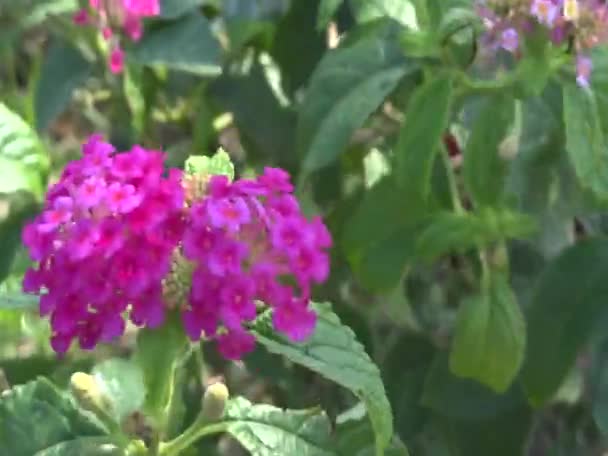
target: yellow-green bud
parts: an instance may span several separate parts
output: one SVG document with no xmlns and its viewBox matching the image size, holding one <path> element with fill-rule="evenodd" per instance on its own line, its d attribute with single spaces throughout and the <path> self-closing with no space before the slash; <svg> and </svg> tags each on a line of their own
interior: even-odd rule
<svg viewBox="0 0 608 456">
<path fill-rule="evenodd" d="M 70 383 L 70 388 L 74 396 L 84 409 L 98 413 L 99 412 L 106 412 L 111 406 L 110 400 L 104 395 L 94 377 L 83 372 L 76 372 L 71 376 Z"/>
<path fill-rule="evenodd" d="M 215 421 L 221 419 L 224 413 L 227 401 L 229 397 L 229 391 L 225 384 L 220 382 L 216 382 L 208 386 L 205 392 L 202 403 L 202 415 L 206 420 Z"/>
</svg>

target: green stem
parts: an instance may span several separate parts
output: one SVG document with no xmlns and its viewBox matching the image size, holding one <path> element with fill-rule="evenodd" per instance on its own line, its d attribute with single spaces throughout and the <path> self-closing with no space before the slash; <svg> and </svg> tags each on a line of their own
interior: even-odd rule
<svg viewBox="0 0 608 456">
<path fill-rule="evenodd" d="M 462 205 L 456 177 L 449 154 L 445 146 L 441 144 L 441 154 L 444 164 L 446 171 L 450 193 L 451 198 L 454 210 L 458 214 L 463 214 L 465 211 Z"/>
<path fill-rule="evenodd" d="M 158 454 L 161 456 L 177 456 L 184 450 L 193 445 L 196 441 L 205 436 L 224 432 L 227 427 L 227 422 L 221 422 L 209 423 L 207 419 L 204 416 L 200 415 L 189 428 L 184 431 L 181 435 L 170 441 L 160 445 L 160 451 Z"/>
</svg>

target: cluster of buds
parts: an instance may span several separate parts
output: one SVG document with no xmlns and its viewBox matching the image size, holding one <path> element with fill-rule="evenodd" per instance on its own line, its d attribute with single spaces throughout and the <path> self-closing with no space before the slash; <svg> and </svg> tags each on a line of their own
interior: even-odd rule
<svg viewBox="0 0 608 456">
<path fill-rule="evenodd" d="M 24 229 L 23 240 L 36 266 L 28 270 L 24 279 L 24 291 L 40 295 L 40 314 L 50 317 L 53 349 L 62 354 L 76 338 L 83 349 L 91 349 L 99 342 L 110 341 L 124 332 L 126 316 L 136 325 L 153 328 L 163 324 L 167 311 L 180 311 L 185 331 L 193 341 L 203 338 L 217 341 L 220 352 L 228 359 L 237 359 L 254 348 L 254 338 L 247 330 L 247 323 L 255 318 L 260 307 L 271 308 L 274 328 L 296 342 L 308 338 L 315 326 L 315 314 L 309 306 L 312 283 L 324 282 L 330 272 L 327 250 L 331 245 L 331 237 L 320 218 L 307 219 L 302 215 L 287 172 L 269 167 L 257 179 L 242 179 L 232 182 L 224 175 L 200 176 L 201 185 L 192 185 L 197 179 L 178 170 L 163 170 L 163 153 L 134 146 L 130 151 L 117 153 L 113 147 L 94 134 L 83 147 L 83 157 L 67 166 L 58 182 L 49 189 L 43 212 Z"/>
<path fill-rule="evenodd" d="M 120 34 L 115 33 L 119 30 L 123 30 L 127 37 L 133 41 L 137 41 L 141 39 L 143 32 L 142 18 L 160 15 L 160 5 L 159 0 L 89 0 L 89 8 L 83 8 L 74 15 L 74 22 L 79 25 L 95 25 L 100 31 L 103 37 L 110 44 L 109 67 L 114 74 L 122 72 L 124 65 L 124 53 L 120 41 Z"/>
<path fill-rule="evenodd" d="M 608 40 L 608 4 L 599 0 L 478 0 L 477 9 L 486 27 L 485 45 L 493 49 L 502 48 L 514 54 L 519 51 L 521 35 L 532 31 L 537 27 L 545 27 L 553 44 L 557 46 L 567 44 L 573 47 L 576 55 L 576 65 L 577 83 L 582 87 L 588 87 L 592 70 L 592 62 L 589 56 L 590 50 Z"/>
</svg>

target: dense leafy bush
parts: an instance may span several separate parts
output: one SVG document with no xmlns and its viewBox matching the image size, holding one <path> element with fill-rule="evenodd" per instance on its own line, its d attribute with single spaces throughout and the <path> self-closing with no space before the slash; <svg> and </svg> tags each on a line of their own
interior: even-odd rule
<svg viewBox="0 0 608 456">
<path fill-rule="evenodd" d="M 608 449 L 607 315 L 608 229 L 608 5 L 600 0 L 32 0 L 0 3 L 0 379 L 0 455 L 337 455 L 599 455 Z"/>
</svg>

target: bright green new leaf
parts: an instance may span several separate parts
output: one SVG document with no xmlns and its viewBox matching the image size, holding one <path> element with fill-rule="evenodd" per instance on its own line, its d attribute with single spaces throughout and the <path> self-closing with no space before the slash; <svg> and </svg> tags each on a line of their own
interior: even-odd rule
<svg viewBox="0 0 608 456">
<path fill-rule="evenodd" d="M 113 358 L 105 361 L 95 366 L 91 373 L 99 386 L 102 393 L 109 399 L 112 406 L 111 414 L 119 424 L 127 416 L 132 413 L 141 409 L 144 403 L 145 395 L 145 387 L 142 372 L 137 364 L 120 358 Z"/>
<path fill-rule="evenodd" d="M 131 54 L 134 60 L 145 65 L 163 65 L 172 70 L 182 71 L 202 76 L 216 76 L 221 73 L 220 60 L 220 46 L 211 31 L 209 22 L 202 14 L 192 13 L 163 27 L 145 34 L 141 41 L 135 46 Z"/>
<path fill-rule="evenodd" d="M 408 105 L 405 117 L 405 122 L 401 130 L 395 152 L 395 166 L 394 171 L 399 185 L 407 196 L 410 204 L 423 204 L 427 201 L 430 191 L 431 176 L 432 168 L 441 138 L 448 125 L 452 87 L 452 83 L 449 77 L 441 75 L 432 79 L 416 90 Z"/>
<path fill-rule="evenodd" d="M 235 171 L 234 166 L 228 154 L 221 147 L 212 157 L 205 156 L 193 155 L 188 158 L 185 163 L 185 169 L 188 174 L 219 175 L 225 175 L 231 180 L 233 180 Z"/>
<path fill-rule="evenodd" d="M 65 110 L 72 98 L 74 90 L 81 86 L 91 74 L 92 64 L 86 60 L 80 52 L 65 42 L 54 41 L 45 57 L 40 73 L 40 78 L 36 87 L 34 102 L 35 106 L 36 128 L 40 132 L 46 130 L 55 118 Z"/>
<path fill-rule="evenodd" d="M 351 329 L 341 323 L 337 315 L 332 312 L 330 304 L 316 304 L 317 318 L 317 327 L 312 337 L 304 343 L 294 344 L 275 332 L 272 327 L 270 313 L 265 313 L 256 320 L 252 328 L 257 340 L 271 352 L 285 357 L 295 363 L 302 365 L 348 389 L 365 403 L 376 437 L 376 451 L 379 456 L 389 443 L 393 434 L 393 423 L 391 410 L 378 369 L 371 360 Z"/>
<path fill-rule="evenodd" d="M 507 170 L 506 159 L 500 156 L 500 145 L 512 125 L 515 109 L 515 103 L 512 98 L 505 96 L 495 96 L 485 99 L 483 107 L 475 119 L 472 130 L 464 154 L 464 177 L 467 188 L 475 203 L 479 205 L 494 205 L 500 202 Z"/>
<path fill-rule="evenodd" d="M 608 198 L 608 147 L 602 127 L 594 94 L 590 91 L 582 89 L 574 85 L 567 85 L 563 87 L 564 121 L 566 128 L 566 148 L 577 176 L 582 186 L 589 189 L 602 198 Z"/>
<path fill-rule="evenodd" d="M 532 404 L 538 406 L 550 399 L 559 387 L 574 363 L 578 352 L 588 339 L 596 322 L 606 311 L 606 299 L 608 299 L 608 282 L 605 277 L 608 266 L 608 240 L 600 238 L 582 241 L 567 249 L 549 265 L 539 278 L 528 313 L 528 348 L 522 375 L 523 385 Z"/>
<path fill-rule="evenodd" d="M 47 380 L 42 377 L 26 384 L 17 386 L 1 396 L 0 401 L 0 444 L 1 454 L 13 456 L 31 456 L 45 450 L 49 451 L 53 446 L 82 437 L 99 437 L 107 434 L 107 430 L 95 416 L 80 409 L 72 397 L 66 393 L 59 390 Z"/>
<path fill-rule="evenodd" d="M 347 48 L 341 48 L 328 52 L 319 64 L 311 77 L 306 97 L 301 107 L 297 129 L 297 147 L 299 154 L 303 159 L 303 169 L 309 173 L 329 165 L 335 161 L 344 150 L 351 136 L 396 86 L 403 76 L 416 70 L 419 66 L 405 58 L 395 42 L 385 37 L 370 37 L 359 41 Z"/>
<path fill-rule="evenodd" d="M 474 379 L 500 393 L 508 389 L 519 371 L 524 357 L 526 338 L 525 321 L 515 296 L 506 278 L 502 276 L 493 276 L 490 280 L 489 289 L 482 290 L 480 294 L 465 299 L 459 310 L 450 359 L 450 368 L 453 373 L 461 377 Z"/>
</svg>

